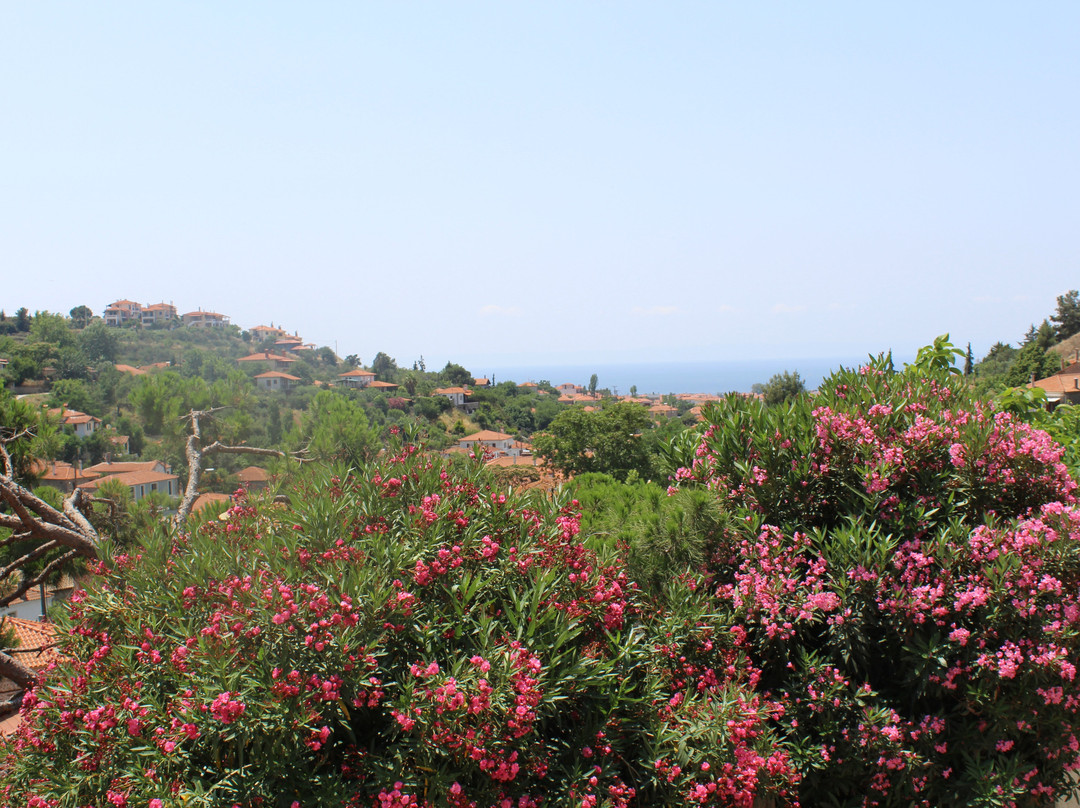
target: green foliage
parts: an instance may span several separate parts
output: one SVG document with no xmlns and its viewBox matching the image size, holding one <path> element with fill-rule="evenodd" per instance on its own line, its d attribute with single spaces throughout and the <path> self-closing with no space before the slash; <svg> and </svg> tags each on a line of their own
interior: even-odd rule
<svg viewBox="0 0 1080 808">
<path fill-rule="evenodd" d="M 79 305 L 70 310 L 69 315 L 72 327 L 80 329 L 86 328 L 93 316 L 92 310 L 88 307 L 84 305 Z"/>
<path fill-rule="evenodd" d="M 647 410 L 637 403 L 618 402 L 591 413 L 576 407 L 565 410 L 555 417 L 544 433 L 535 435 L 533 441 L 534 451 L 547 464 L 565 474 L 572 475 L 590 472 L 602 472 L 624 481 L 632 471 L 643 477 L 651 477 L 654 472 L 652 442 L 642 435 L 653 426 Z"/>
<path fill-rule="evenodd" d="M 461 365 L 449 362 L 440 372 L 440 377 L 446 381 L 451 386 L 463 386 L 472 384 L 473 375 Z"/>
<path fill-rule="evenodd" d="M 709 424 L 690 465 L 675 478 L 708 485 L 729 513 L 729 526 L 707 564 L 719 620 L 744 632 L 765 691 L 785 695 L 784 737 L 802 774 L 801 804 L 846 806 L 973 805 L 1044 805 L 1069 779 L 1057 752 L 1078 723 L 1075 709 L 1036 694 L 1074 682 L 1073 666 L 1050 661 L 1078 653 L 1080 610 L 1071 606 L 1080 581 L 1080 532 L 1073 504 L 1076 485 L 1060 462 L 1063 450 L 1038 430 L 973 398 L 969 386 L 953 372 L 952 346 L 940 339 L 901 373 L 883 356 L 859 371 L 842 371 L 825 380 L 814 400 L 798 399 L 786 408 L 772 408 L 735 396 L 705 410 Z"/>
<path fill-rule="evenodd" d="M 54 344 L 61 347 L 73 344 L 75 340 L 75 336 L 70 329 L 68 321 L 63 315 L 51 313 L 46 311 L 37 311 L 34 316 L 29 332 L 30 341 Z"/>
<path fill-rule="evenodd" d="M 1049 350 L 1049 346 L 1042 339 L 1034 339 L 1023 346 L 1013 360 L 1004 378 L 1004 383 L 1011 387 L 1016 387 L 1029 384 L 1033 378 L 1037 380 L 1051 375 L 1059 370 L 1060 358 L 1056 353 Z"/>
<path fill-rule="evenodd" d="M 696 488 L 688 488 L 670 493 L 657 484 L 639 480 L 623 483 L 605 474 L 587 473 L 574 478 L 568 489 L 582 509 L 582 531 L 587 535 L 599 537 L 618 548 L 627 566 L 628 574 L 648 596 L 659 598 L 670 581 L 700 570 L 705 561 L 712 557 L 723 537 L 729 521 L 710 492 Z"/>
<path fill-rule="evenodd" d="M 784 371 L 774 375 L 762 386 L 760 391 L 767 405 L 782 405 L 805 393 L 805 385 L 797 371 L 793 373 Z"/>
<path fill-rule="evenodd" d="M 1056 311 L 1049 319 L 1053 321 L 1056 340 L 1060 342 L 1080 332 L 1080 291 L 1071 290 L 1066 293 L 1057 297 L 1057 304 Z"/>
<path fill-rule="evenodd" d="M 147 432 L 157 435 L 165 434 L 167 426 L 175 432 L 180 418 L 192 409 L 202 410 L 209 408 L 211 400 L 209 386 L 202 378 L 186 379 L 175 371 L 167 370 L 139 377 L 131 393 L 130 401 L 138 413 Z"/>
<path fill-rule="evenodd" d="M 476 465 L 444 466 L 405 449 L 357 475 L 322 468 L 303 478 L 287 511 L 260 500 L 230 509 L 227 522 L 196 520 L 182 536 L 151 532 L 138 550 L 105 558 L 102 584 L 73 603 L 73 631 L 62 632 L 66 663 L 26 701 L 19 737 L 0 751 L 3 802 L 84 805 L 200 805 L 516 805 L 677 805 L 701 791 L 732 805 L 788 794 L 793 774 L 768 722 L 776 706 L 754 699 L 728 631 L 707 625 L 707 596 L 669 581 L 666 589 L 679 609 L 661 615 L 640 600 L 612 548 L 582 542 L 575 516 L 557 503 L 521 499 L 493 490 Z M 735 672 L 723 685 L 703 673 L 728 666 Z"/>
<path fill-rule="evenodd" d="M 363 407 L 355 401 L 336 392 L 320 391 L 314 398 L 297 432 L 292 435 L 290 442 L 295 449 L 306 448 L 308 456 L 324 462 L 335 461 L 358 467 L 375 456 L 380 447 L 379 435 L 371 428 Z"/>
<path fill-rule="evenodd" d="M 31 319 L 28 311 L 26 307 L 21 307 L 15 311 L 15 327 L 17 332 L 22 333 L 29 332 L 31 325 Z"/>
<path fill-rule="evenodd" d="M 396 360 L 385 353 L 380 351 L 375 356 L 373 360 L 371 369 L 376 375 L 377 380 L 384 381 L 391 381 L 394 372 L 397 368 Z"/>
<path fill-rule="evenodd" d="M 49 406 L 58 408 L 64 407 L 99 417 L 103 415 L 103 405 L 100 399 L 98 388 L 92 386 L 85 381 L 73 379 L 61 379 L 53 384 L 49 396 Z"/>
<path fill-rule="evenodd" d="M 88 356 L 76 345 L 69 345 L 60 348 L 55 362 L 57 374 L 61 379 L 87 379 L 91 374 Z"/>
<path fill-rule="evenodd" d="M 106 326 L 103 321 L 98 320 L 84 327 L 78 338 L 78 345 L 91 363 L 100 361 L 115 362 L 118 344 L 116 329 Z"/>
<path fill-rule="evenodd" d="M 41 410 L 15 398 L 7 391 L 0 388 L 0 437 L 4 440 L 13 465 L 13 477 L 25 486 L 34 483 L 38 476 L 38 460 L 54 457 L 62 439 L 57 424 L 46 417 Z"/>
<path fill-rule="evenodd" d="M 965 356 L 964 351 L 954 346 L 949 340 L 949 333 L 937 336 L 931 345 L 924 346 L 919 349 L 913 367 L 918 370 L 927 372 L 944 371 L 953 374 L 960 374 L 961 372 L 955 365 L 956 358 Z"/>
</svg>

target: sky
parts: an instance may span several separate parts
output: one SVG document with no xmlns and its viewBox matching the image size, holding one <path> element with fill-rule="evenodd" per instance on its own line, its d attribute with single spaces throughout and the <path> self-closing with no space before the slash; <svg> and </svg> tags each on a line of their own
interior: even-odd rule
<svg viewBox="0 0 1080 808">
<path fill-rule="evenodd" d="M 478 366 L 564 362 L 675 362 L 861 356 L 890 349 L 907 356 L 945 331 L 980 356 L 997 340 L 1015 343 L 1080 281 L 1080 47 L 1080 5 L 1074 2 L 742 3 L 710 2 L 116 2 L 0 2 L 0 307 L 65 312 L 84 303 L 97 313 L 118 298 L 224 312 L 242 329 L 270 323 L 368 362 L 380 350 L 407 366 L 423 354 L 429 369 L 451 361 Z"/>
</svg>

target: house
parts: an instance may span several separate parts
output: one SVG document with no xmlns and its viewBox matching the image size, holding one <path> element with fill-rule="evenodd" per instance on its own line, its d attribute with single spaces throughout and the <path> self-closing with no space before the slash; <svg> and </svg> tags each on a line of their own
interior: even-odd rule
<svg viewBox="0 0 1080 808">
<path fill-rule="evenodd" d="M 303 345 L 303 340 L 297 336 L 288 336 L 276 340 L 274 347 L 278 350 L 291 352 L 301 348 Z"/>
<path fill-rule="evenodd" d="M 102 424 L 101 419 L 72 409 L 62 408 L 48 409 L 48 416 L 58 417 L 63 426 L 71 426 L 74 430 L 75 435 L 80 438 L 84 438 L 94 433 Z"/>
<path fill-rule="evenodd" d="M 177 318 L 177 311 L 174 305 L 162 302 L 143 307 L 141 311 L 141 322 L 143 326 L 150 326 L 168 323 Z"/>
<path fill-rule="evenodd" d="M 137 461 L 105 462 L 86 467 L 85 471 L 92 471 L 102 475 L 110 475 L 135 471 L 149 471 L 167 474 L 171 471 L 167 463 L 160 460 L 152 460 L 148 461 Z"/>
<path fill-rule="evenodd" d="M 291 364 L 297 361 L 295 358 L 268 352 L 261 352 L 242 357 L 237 360 L 239 362 L 264 362 L 270 365 L 276 370 L 283 371 L 288 369 Z"/>
<path fill-rule="evenodd" d="M 515 447 L 515 441 L 512 435 L 488 430 L 483 430 L 461 438 L 458 442 L 459 449 L 467 451 L 481 451 L 488 450 L 497 456 L 513 456 L 521 453 L 520 449 Z"/>
<path fill-rule="evenodd" d="M 269 475 L 264 469 L 254 466 L 250 466 L 238 471 L 237 476 L 241 485 L 247 490 L 251 492 L 263 491 L 268 485 L 269 481 Z"/>
<path fill-rule="evenodd" d="M 127 373 L 135 376 L 144 375 L 147 371 L 143 369 L 125 364 L 117 364 L 114 368 L 123 373 Z"/>
<path fill-rule="evenodd" d="M 117 301 L 106 306 L 102 314 L 105 324 L 111 326 L 120 326 L 131 320 L 140 320 L 142 307 L 139 303 L 125 299 Z"/>
<path fill-rule="evenodd" d="M 380 389 L 389 392 L 389 391 L 398 389 L 399 385 L 393 383 L 375 380 L 369 383 L 368 387 L 375 389 Z"/>
<path fill-rule="evenodd" d="M 585 392 L 583 387 L 572 383 L 563 383 L 556 386 L 555 389 L 564 395 L 572 395 Z"/>
<path fill-rule="evenodd" d="M 542 460 L 534 456 L 515 455 L 509 456 L 504 455 L 488 460 L 485 465 L 491 467 L 536 466 L 540 466 L 543 464 Z"/>
<path fill-rule="evenodd" d="M 118 454 L 126 455 L 130 453 L 130 438 L 126 435 L 113 435 L 108 438 Z"/>
<path fill-rule="evenodd" d="M 0 623 L 0 630 L 12 631 L 17 641 L 16 647 L 5 650 L 9 655 L 36 674 L 43 672 L 62 659 L 56 648 L 57 641 L 56 629 L 53 624 L 39 620 L 37 614 L 30 618 L 14 617 L 13 610 L 8 606 L 7 614 Z M 18 697 L 24 689 L 8 678 L 0 678 L 0 700 L 5 702 Z M 12 734 L 22 722 L 22 715 L 17 712 L 0 722 L 0 735 L 7 736 Z"/>
<path fill-rule="evenodd" d="M 96 492 L 102 484 L 111 481 L 116 481 L 128 487 L 131 491 L 135 503 L 152 493 L 159 492 L 171 497 L 177 497 L 180 493 L 179 479 L 177 475 L 153 471 L 129 471 L 101 477 L 88 483 L 78 485 L 80 489 L 90 492 Z"/>
<path fill-rule="evenodd" d="M 258 388 L 269 391 L 276 391 L 287 390 L 292 388 L 302 381 L 299 377 L 293 376 L 289 374 L 277 371 L 268 371 L 255 376 L 255 382 Z"/>
<path fill-rule="evenodd" d="M 55 489 L 65 494 L 70 494 L 82 483 L 89 482 L 101 476 L 98 472 L 74 466 L 68 463 L 60 461 L 54 461 L 44 472 L 40 478 L 41 484 Z"/>
<path fill-rule="evenodd" d="M 340 384 L 345 387 L 356 388 L 364 388 L 370 386 L 375 380 L 375 373 L 370 371 L 359 368 L 355 368 L 338 376 Z"/>
<path fill-rule="evenodd" d="M 1029 383 L 1027 387 L 1042 389 L 1046 394 L 1047 403 L 1051 408 L 1063 403 L 1080 404 L 1080 365 L 1075 363 L 1064 368 L 1054 375 Z"/>
<path fill-rule="evenodd" d="M 229 317 L 220 313 L 199 311 L 185 313 L 182 317 L 183 324 L 190 327 L 209 328 L 223 328 L 229 324 Z"/>
<path fill-rule="evenodd" d="M 465 404 L 465 398 L 470 392 L 463 387 L 449 387 L 447 388 L 437 388 L 433 391 L 433 395 L 444 396 L 448 398 L 454 406 L 463 407 Z"/>
<path fill-rule="evenodd" d="M 656 403 L 649 407 L 649 413 L 656 419 L 677 417 L 678 413 L 677 408 L 663 403 Z"/>
<path fill-rule="evenodd" d="M 288 332 L 278 327 L 261 325 L 248 330 L 253 340 L 260 342 L 272 337 L 289 337 Z"/>
<path fill-rule="evenodd" d="M 473 383 L 474 387 L 488 388 L 492 386 L 491 381 L 487 378 L 479 377 L 481 378 L 474 378 Z"/>
<path fill-rule="evenodd" d="M 0 614 L 5 621 L 13 618 L 28 621 L 36 621 L 43 620 L 46 616 L 49 608 L 56 603 L 60 603 L 68 599 L 75 589 L 75 584 L 71 576 L 63 575 L 60 580 L 54 585 L 45 584 L 30 588 L 26 593 L 3 608 Z"/>
</svg>

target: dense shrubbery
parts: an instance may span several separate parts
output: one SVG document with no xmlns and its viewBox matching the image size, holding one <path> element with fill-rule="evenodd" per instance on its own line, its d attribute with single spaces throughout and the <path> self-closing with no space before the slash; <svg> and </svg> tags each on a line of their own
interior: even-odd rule
<svg viewBox="0 0 1080 808">
<path fill-rule="evenodd" d="M 660 614 L 643 607 L 616 554 L 580 540 L 578 516 L 568 508 L 513 499 L 487 486 L 479 468 L 448 469 L 406 449 L 359 476 L 312 476 L 297 493 L 293 509 L 248 502 L 171 540 L 154 538 L 138 553 L 104 561 L 101 587 L 76 602 L 66 652 L 75 659 L 25 699 L 23 726 L 3 763 L 3 803 L 38 805 L 516 805 L 661 805 L 687 801 L 750 806 L 754 794 L 782 794 L 794 778 L 786 754 L 767 725 L 779 708 L 753 691 L 755 676 L 727 630 L 704 619 L 708 595 L 684 588 L 677 607 Z"/>
<path fill-rule="evenodd" d="M 827 380 L 817 395 L 774 408 L 736 396 L 712 408 L 699 443 L 673 445 L 668 458 L 686 457 L 669 498 L 645 483 L 589 476 L 577 479 L 587 532 L 575 505 L 506 495 L 476 465 L 442 465 L 404 446 L 358 473 L 313 471 L 294 493 L 292 507 L 245 501 L 183 536 L 148 538 L 142 551 L 104 561 L 100 587 L 76 602 L 66 651 L 74 658 L 25 700 L 23 726 L 2 760 L 5 805 L 129 805 L 600 806 L 719 805 L 749 808 L 762 799 L 807 806 L 1041 806 L 1062 791 L 1080 756 L 1075 730 L 1080 702 L 1080 521 L 1062 451 L 1046 434 L 976 400 L 936 359 L 899 373 L 883 360 Z"/>
<path fill-rule="evenodd" d="M 803 776 L 801 792 L 807 805 L 1040 805 L 1066 782 L 1066 772 L 1078 761 L 1077 718 L 1080 690 L 1074 666 L 1080 646 L 1080 514 L 1072 507 L 1075 484 L 1060 461 L 1062 450 L 1045 434 L 971 399 L 964 384 L 946 372 L 914 368 L 899 374 L 883 359 L 857 372 L 838 372 L 815 395 L 779 409 L 733 397 L 715 408 L 693 464 L 677 476 L 707 485 L 743 523 L 709 564 L 716 609 L 735 625 L 761 674 L 761 688 L 785 705 L 784 736 Z"/>
</svg>

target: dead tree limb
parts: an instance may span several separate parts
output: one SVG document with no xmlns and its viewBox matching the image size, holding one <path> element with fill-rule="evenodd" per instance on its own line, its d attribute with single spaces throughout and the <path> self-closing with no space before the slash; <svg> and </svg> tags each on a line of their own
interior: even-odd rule
<svg viewBox="0 0 1080 808">
<path fill-rule="evenodd" d="M 179 527 L 185 523 L 190 514 L 191 509 L 199 493 L 198 489 L 203 469 L 204 458 L 208 455 L 217 453 L 226 454 L 246 454 L 282 458 L 288 457 L 286 453 L 278 450 L 256 447 L 226 445 L 217 440 L 206 446 L 202 446 L 201 420 L 211 416 L 222 408 L 204 411 L 192 410 L 184 418 L 190 420 L 190 432 L 185 449 L 189 472 L 184 494 L 174 520 L 174 526 Z"/>
<path fill-rule="evenodd" d="M 31 687 L 36 683 L 37 677 L 33 670 L 12 657 L 8 652 L 0 651 L 0 676 L 9 679 L 23 689 Z"/>
</svg>

